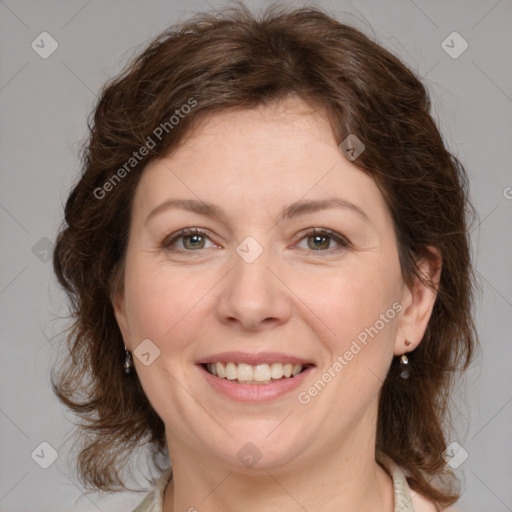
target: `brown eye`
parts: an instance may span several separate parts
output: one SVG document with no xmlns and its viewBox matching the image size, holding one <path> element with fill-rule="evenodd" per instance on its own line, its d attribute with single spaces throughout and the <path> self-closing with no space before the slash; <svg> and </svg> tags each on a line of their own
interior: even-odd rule
<svg viewBox="0 0 512 512">
<path fill-rule="evenodd" d="M 194 234 L 192 235 L 188 235 L 181 237 L 183 240 L 183 244 L 186 249 L 201 249 L 204 247 L 205 239 L 203 235 L 199 234 Z"/>
<path fill-rule="evenodd" d="M 320 252 L 326 252 L 332 249 L 348 247 L 350 245 L 345 238 L 340 235 L 325 229 L 317 228 L 306 233 L 304 237 L 301 239 L 300 244 L 303 240 L 307 240 L 307 249 Z"/>
<path fill-rule="evenodd" d="M 191 252 L 202 249 L 207 248 L 206 245 L 207 241 L 211 241 L 205 232 L 204 232 L 198 228 L 189 228 L 181 230 L 177 233 L 166 238 L 161 245 L 166 249 L 187 252 Z"/>
<path fill-rule="evenodd" d="M 307 237 L 308 243 L 309 248 L 314 250 L 329 249 L 330 247 L 331 237 L 324 235 L 315 235 Z"/>
</svg>

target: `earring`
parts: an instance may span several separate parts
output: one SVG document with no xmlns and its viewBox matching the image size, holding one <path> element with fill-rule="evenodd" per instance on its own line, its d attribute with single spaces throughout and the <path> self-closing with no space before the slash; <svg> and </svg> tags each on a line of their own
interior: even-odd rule
<svg viewBox="0 0 512 512">
<path fill-rule="evenodd" d="M 408 379 L 410 374 L 409 367 L 409 362 L 408 357 L 404 354 L 403 354 L 400 359 L 400 363 L 402 371 L 401 370 L 400 377 L 404 379 Z"/>
<path fill-rule="evenodd" d="M 412 343 L 410 340 L 406 339 L 404 343 L 405 343 L 406 346 L 410 346 Z"/>
<path fill-rule="evenodd" d="M 124 364 L 124 370 L 126 374 L 130 374 L 131 372 L 132 364 L 132 360 L 131 355 L 125 346 L 125 352 L 126 352 Z"/>
</svg>

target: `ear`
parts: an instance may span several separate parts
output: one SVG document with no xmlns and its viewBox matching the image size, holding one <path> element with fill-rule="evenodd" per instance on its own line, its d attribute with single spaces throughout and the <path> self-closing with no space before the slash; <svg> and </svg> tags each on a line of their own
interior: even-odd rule
<svg viewBox="0 0 512 512">
<path fill-rule="evenodd" d="M 400 355 L 413 350 L 418 346 L 423 337 L 430 319 L 437 295 L 437 290 L 440 280 L 442 265 L 442 258 L 440 252 L 435 248 L 430 245 L 427 249 L 432 256 L 423 258 L 417 262 L 418 269 L 423 276 L 425 282 L 416 277 L 411 289 L 404 284 L 404 292 L 401 303 L 403 308 L 398 327 L 397 336 L 394 353 L 396 355 Z M 412 343 L 408 348 L 405 344 L 406 339 L 411 341 Z M 429 285 L 429 281 L 434 285 L 434 289 Z"/>
<path fill-rule="evenodd" d="M 113 285 L 112 284 L 113 291 L 110 297 L 115 317 L 123 338 L 125 346 L 131 352 L 131 344 L 128 325 L 128 320 L 126 312 L 126 304 L 124 290 L 124 285 L 121 281 L 122 277 L 119 276 L 115 278 Z"/>
</svg>

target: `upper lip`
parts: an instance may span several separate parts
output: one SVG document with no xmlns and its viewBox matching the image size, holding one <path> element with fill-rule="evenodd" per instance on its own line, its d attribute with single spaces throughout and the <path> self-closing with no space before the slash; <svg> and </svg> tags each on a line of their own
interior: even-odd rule
<svg viewBox="0 0 512 512">
<path fill-rule="evenodd" d="M 204 364 L 220 362 L 225 363 L 231 362 L 236 363 L 243 363 L 251 365 L 279 363 L 287 364 L 285 363 L 307 365 L 314 365 L 312 362 L 292 355 L 274 352 L 265 352 L 253 353 L 234 351 L 214 354 L 210 356 L 207 356 L 198 361 L 197 364 Z"/>
</svg>

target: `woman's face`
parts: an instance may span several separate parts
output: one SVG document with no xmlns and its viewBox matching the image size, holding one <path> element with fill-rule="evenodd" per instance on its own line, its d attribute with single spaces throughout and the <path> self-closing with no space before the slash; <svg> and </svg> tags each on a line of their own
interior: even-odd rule
<svg viewBox="0 0 512 512">
<path fill-rule="evenodd" d="M 293 467 L 345 447 L 373 447 L 379 392 L 394 354 L 404 353 L 403 338 L 421 340 L 427 319 L 414 316 L 414 301 L 401 276 L 395 236 L 390 214 L 375 182 L 341 154 L 327 120 L 296 99 L 276 105 L 216 114 L 200 125 L 171 156 L 147 165 L 134 198 L 125 270 L 124 293 L 116 295 L 114 306 L 127 348 L 133 352 L 136 371 L 149 400 L 165 424 L 170 454 L 185 453 L 241 470 L 254 464 L 260 468 Z M 184 229 L 196 230 L 200 233 L 179 233 Z M 290 370 L 303 372 L 286 378 Z"/>
</svg>

